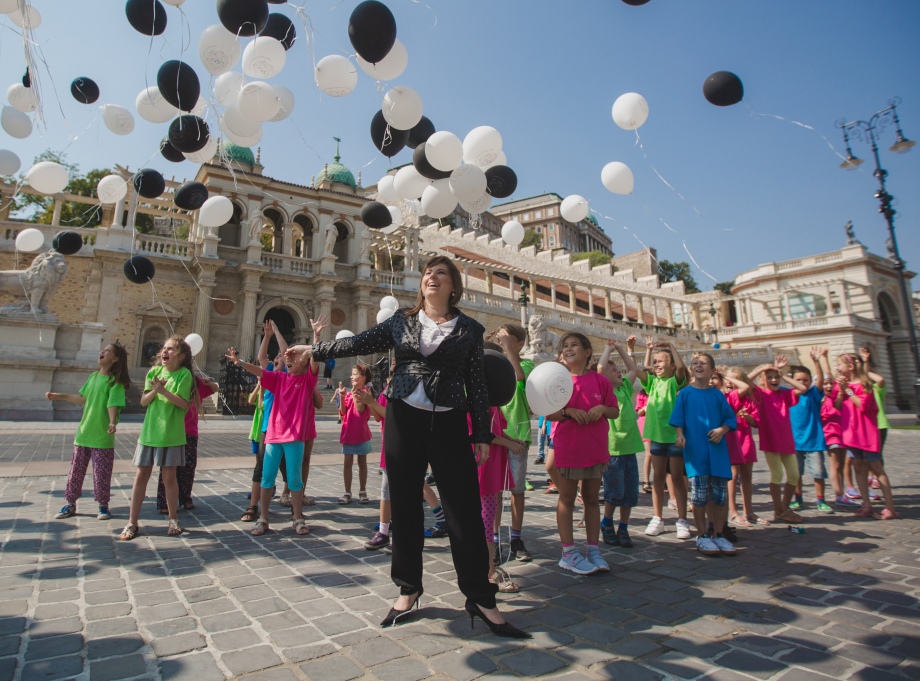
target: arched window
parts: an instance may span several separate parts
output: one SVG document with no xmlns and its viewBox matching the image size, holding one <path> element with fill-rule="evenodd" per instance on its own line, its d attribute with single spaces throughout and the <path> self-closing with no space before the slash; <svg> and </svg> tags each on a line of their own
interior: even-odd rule
<svg viewBox="0 0 920 681">
<path fill-rule="evenodd" d="M 899 312 L 896 304 L 889 294 L 885 292 L 881 292 L 878 296 L 878 305 L 881 318 L 881 322 L 884 330 L 889 333 L 893 330 L 902 326 Z"/>
<path fill-rule="evenodd" d="M 267 312 L 263 321 L 270 320 L 274 322 L 278 328 L 279 332 L 288 344 L 293 344 L 294 340 L 294 332 L 296 324 L 293 315 L 287 310 L 281 307 L 274 307 Z M 277 341 L 274 337 L 269 342 L 268 353 L 269 359 L 274 359 L 278 352 L 278 345 Z"/>
<path fill-rule="evenodd" d="M 268 208 L 263 211 L 263 215 L 267 222 L 271 223 L 272 227 L 271 235 L 272 241 L 272 247 L 271 252 L 281 254 L 283 249 L 283 217 L 277 209 L 272 208 Z"/>
<path fill-rule="evenodd" d="M 336 222 L 335 226 L 337 230 L 337 236 L 336 243 L 332 252 L 336 256 L 339 263 L 348 263 L 348 251 L 350 236 L 348 226 L 341 222 Z"/>
<path fill-rule="evenodd" d="M 218 228 L 218 237 L 222 246 L 238 247 L 241 245 L 242 217 L 242 208 L 235 202 L 233 202 L 233 214 L 230 220 L 224 225 Z"/>
<path fill-rule="evenodd" d="M 157 325 L 153 325 L 142 331 L 142 340 L 139 347 L 137 366 L 142 367 L 150 367 L 157 363 L 161 349 L 170 335 L 165 329 Z"/>
<path fill-rule="evenodd" d="M 314 228 L 313 222 L 310 217 L 304 214 L 300 214 L 295 217 L 293 221 L 299 226 L 302 232 L 300 249 L 299 253 L 295 250 L 295 255 L 306 258 L 312 257 L 313 228 Z"/>
</svg>

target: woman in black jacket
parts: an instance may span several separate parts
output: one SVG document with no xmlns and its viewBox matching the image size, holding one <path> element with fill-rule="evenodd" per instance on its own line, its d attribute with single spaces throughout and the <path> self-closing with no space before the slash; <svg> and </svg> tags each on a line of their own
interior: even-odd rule
<svg viewBox="0 0 920 681">
<path fill-rule="evenodd" d="M 293 346 L 288 353 L 311 353 L 316 361 L 395 350 L 396 366 L 386 392 L 388 400 L 384 436 L 392 509 L 393 550 L 391 576 L 400 589 L 400 597 L 380 626 L 388 627 L 404 619 L 422 596 L 422 560 L 424 521 L 421 491 L 428 465 L 436 478 L 447 523 L 452 555 L 460 589 L 467 596 L 466 609 L 472 619 L 479 616 L 495 634 L 512 637 L 530 637 L 504 621 L 495 604 L 496 586 L 488 580 L 489 562 L 480 504 L 476 466 L 488 458 L 491 430 L 483 362 L 483 326 L 455 308 L 462 295 L 462 275 L 450 259 L 441 255 L 426 262 L 416 303 L 410 310 L 399 310 L 385 322 L 355 336 L 308 346 Z M 467 425 L 467 411 L 471 414 L 472 436 Z"/>
</svg>

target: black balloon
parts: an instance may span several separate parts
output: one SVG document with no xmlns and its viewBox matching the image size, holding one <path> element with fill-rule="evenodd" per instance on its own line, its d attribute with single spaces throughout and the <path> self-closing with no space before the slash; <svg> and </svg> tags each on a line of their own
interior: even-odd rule
<svg viewBox="0 0 920 681">
<path fill-rule="evenodd" d="M 286 4 L 288 0 L 267 0 L 268 3 L 273 4 Z"/>
<path fill-rule="evenodd" d="M 366 0 L 358 5 L 352 13 L 349 22 L 348 31 L 350 40 L 357 53 L 366 61 L 373 64 L 382 60 L 389 52 L 395 43 L 397 32 L 395 19 L 387 6 L 376 0 Z"/>
<path fill-rule="evenodd" d="M 267 22 L 259 35 L 275 38 L 284 46 L 285 50 L 289 50 L 293 45 L 296 38 L 296 31 L 294 25 L 289 18 L 281 14 L 275 13 L 270 13 Z"/>
<path fill-rule="evenodd" d="M 144 168 L 137 172 L 133 177 L 133 185 L 138 194 L 143 197 L 152 199 L 161 196 L 165 190 L 165 180 L 162 175 L 154 169 L 148 168 Z"/>
<path fill-rule="evenodd" d="M 161 141 L 160 146 L 160 153 L 165 159 L 171 162 L 176 163 L 184 161 L 185 157 L 182 152 L 172 145 L 168 137 L 164 137 Z"/>
<path fill-rule="evenodd" d="M 409 132 L 408 140 L 405 144 L 415 150 L 418 145 L 427 142 L 428 138 L 436 131 L 434 124 L 428 118 L 423 115 L 420 120 Z"/>
<path fill-rule="evenodd" d="M 169 127 L 168 138 L 171 145 L 183 153 L 191 153 L 201 150 L 207 145 L 210 135 L 207 123 L 195 115 L 182 115 L 173 120 Z"/>
<path fill-rule="evenodd" d="M 191 211 L 199 209 L 209 197 L 209 193 L 207 188 L 203 183 L 195 181 L 190 181 L 182 184 L 175 190 L 174 197 L 174 202 L 176 206 L 182 209 Z"/>
<path fill-rule="evenodd" d="M 513 399 L 517 386 L 517 382 L 514 368 L 509 360 L 501 353 L 495 350 L 484 350 L 484 363 L 489 405 L 498 407 L 505 406 Z"/>
<path fill-rule="evenodd" d="M 633 6 L 640 6 L 645 4 L 650 1 L 648 0 L 623 0 L 624 3 Z"/>
<path fill-rule="evenodd" d="M 80 234 L 70 231 L 59 232 L 53 239 L 52 244 L 53 249 L 63 255 L 71 255 L 76 253 L 82 248 L 83 240 Z"/>
<path fill-rule="evenodd" d="M 167 24 L 166 10 L 158 0 L 127 0 L 125 7 L 127 19 L 133 28 L 144 35 L 155 36 L 163 33 Z"/>
<path fill-rule="evenodd" d="M 422 143 L 417 146 L 413 154 L 413 164 L 418 172 L 425 178 L 433 180 L 444 179 L 450 177 L 451 172 L 438 170 L 431 165 L 425 154 L 426 143 Z"/>
<path fill-rule="evenodd" d="M 410 132 L 400 130 L 390 127 L 384 118 L 382 111 L 378 111 L 372 120 L 370 128 L 370 132 L 372 140 L 377 150 L 388 157 L 393 157 L 405 147 Z"/>
<path fill-rule="evenodd" d="M 241 37 L 251 37 L 263 30 L 268 20 L 269 10 L 266 0 L 217 0 L 217 11 L 219 19 L 227 30 Z"/>
<path fill-rule="evenodd" d="M 517 179 L 516 175 L 512 169 L 506 166 L 499 165 L 488 168 L 485 172 L 487 183 L 487 190 L 493 198 L 506 198 L 513 194 L 517 186 Z"/>
<path fill-rule="evenodd" d="M 136 284 L 143 284 L 153 279 L 155 272 L 155 268 L 152 262 L 147 258 L 143 256 L 133 256 L 124 263 L 124 273 L 127 279 Z"/>
<path fill-rule="evenodd" d="M 28 66 L 22 78 L 22 82 L 23 86 L 27 88 L 31 88 L 31 79 L 30 74 Z"/>
<path fill-rule="evenodd" d="M 369 201 L 363 205 L 360 211 L 360 216 L 365 225 L 373 229 L 381 229 L 392 225 L 392 217 L 387 206 L 380 202 L 376 201 Z"/>
<path fill-rule="evenodd" d="M 197 75 L 192 67 L 185 63 L 177 60 L 171 60 L 162 64 L 157 74 L 157 85 L 160 92 L 166 101 L 182 111 L 190 111 L 197 103 L 200 93 L 200 83 Z"/>
<path fill-rule="evenodd" d="M 739 77 L 732 72 L 720 71 L 712 74 L 704 81 L 703 90 L 705 98 L 715 106 L 730 106 L 742 101 L 744 92 L 743 85 Z"/>
<path fill-rule="evenodd" d="M 71 84 L 71 92 L 73 97 L 78 101 L 84 104 L 91 104 L 98 100 L 100 93 L 98 85 L 92 80 L 86 77 L 77 77 Z"/>
</svg>

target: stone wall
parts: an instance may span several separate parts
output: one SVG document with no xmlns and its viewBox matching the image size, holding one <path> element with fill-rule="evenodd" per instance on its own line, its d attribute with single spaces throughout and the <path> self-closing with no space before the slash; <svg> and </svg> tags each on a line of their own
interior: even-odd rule
<svg viewBox="0 0 920 681">
<path fill-rule="evenodd" d="M 84 302 L 89 276 L 92 266 L 92 258 L 78 255 L 65 257 L 68 269 L 66 276 L 51 298 L 48 311 L 58 316 L 61 323 L 68 324 L 76 324 L 91 320 L 84 319 L 83 312 Z M 38 253 L 19 254 L 19 266 L 16 268 L 16 255 L 10 251 L 0 251 L 0 270 L 27 269 Z M 25 297 L 0 293 L 0 306 L 22 302 Z"/>
<path fill-rule="evenodd" d="M 611 263 L 619 270 L 632 270 L 636 279 L 646 276 L 658 275 L 657 253 L 655 248 L 650 248 L 614 257 Z"/>
</svg>

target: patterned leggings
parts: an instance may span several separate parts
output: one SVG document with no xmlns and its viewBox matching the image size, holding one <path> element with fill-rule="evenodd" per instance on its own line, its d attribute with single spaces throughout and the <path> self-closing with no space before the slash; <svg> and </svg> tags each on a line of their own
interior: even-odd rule
<svg viewBox="0 0 920 681">
<path fill-rule="evenodd" d="M 192 492 L 197 464 L 197 450 L 198 436 L 187 436 L 185 452 L 185 465 L 176 467 L 176 474 L 178 486 L 178 502 L 180 506 L 191 503 Z M 167 510 L 165 487 L 160 473 L 158 480 L 156 502 L 158 510 Z"/>
<path fill-rule="evenodd" d="M 103 449 L 86 447 L 75 445 L 71 468 L 66 485 L 65 498 L 68 504 L 75 505 L 77 500 L 82 496 L 82 489 L 85 476 L 90 460 L 92 460 L 93 468 L 94 496 L 97 503 L 101 505 L 108 505 L 110 501 L 110 493 L 114 459 L 115 453 L 113 448 Z"/>
<path fill-rule="evenodd" d="M 482 509 L 482 518 L 487 542 L 493 542 L 494 524 L 498 508 L 498 494 L 493 494 L 489 495 L 480 496 Z"/>
</svg>

